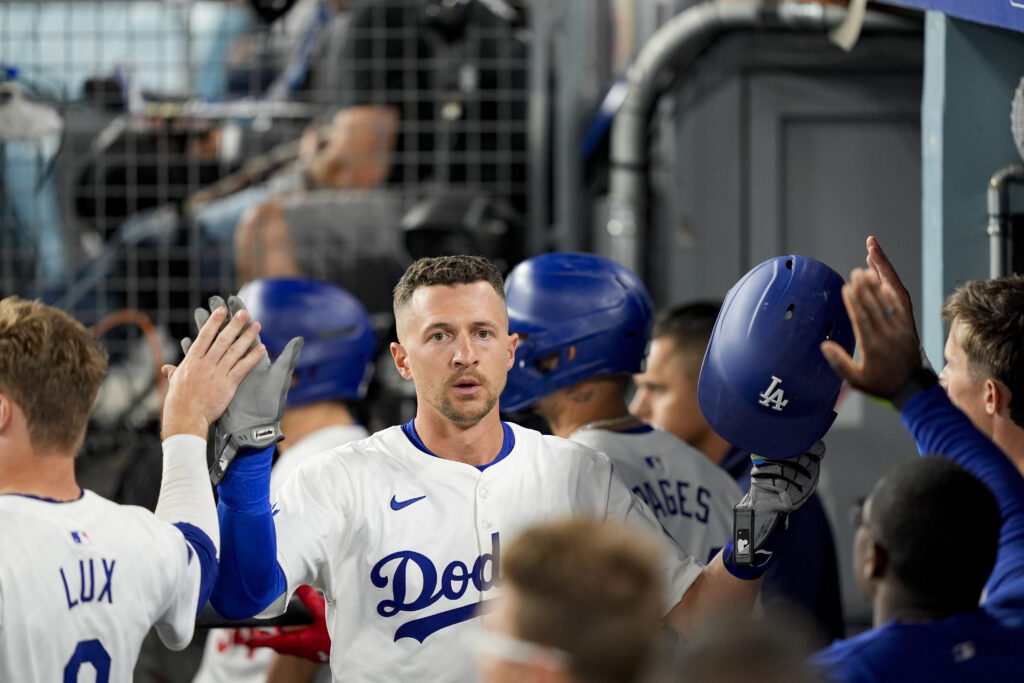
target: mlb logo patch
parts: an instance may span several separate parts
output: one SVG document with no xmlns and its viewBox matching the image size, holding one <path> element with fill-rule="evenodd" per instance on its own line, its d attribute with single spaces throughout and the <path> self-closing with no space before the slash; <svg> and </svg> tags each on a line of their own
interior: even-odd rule
<svg viewBox="0 0 1024 683">
<path fill-rule="evenodd" d="M 662 469 L 663 465 L 660 456 L 649 456 L 644 458 L 644 460 L 648 468 L 653 469 Z"/>
<path fill-rule="evenodd" d="M 70 531 L 70 536 L 73 543 L 77 545 L 89 545 L 91 542 L 88 535 L 85 531 Z"/>
</svg>

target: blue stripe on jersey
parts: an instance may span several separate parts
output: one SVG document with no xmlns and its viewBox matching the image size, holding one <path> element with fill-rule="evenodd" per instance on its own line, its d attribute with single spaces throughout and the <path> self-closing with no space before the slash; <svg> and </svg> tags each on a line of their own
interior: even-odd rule
<svg viewBox="0 0 1024 683">
<path fill-rule="evenodd" d="M 482 471 L 504 459 L 511 451 L 515 445 L 515 439 L 514 434 L 510 426 L 506 422 L 501 422 L 503 430 L 503 442 L 501 450 L 494 460 L 486 464 L 476 468 Z M 414 421 L 415 418 L 400 426 L 403 432 L 415 447 L 425 453 L 434 457 L 439 457 L 427 448 L 418 435 L 415 428 Z"/>
<path fill-rule="evenodd" d="M 184 536 L 188 544 L 188 562 L 191 563 L 193 551 L 198 558 L 201 572 L 201 580 L 197 608 L 197 614 L 202 610 L 209 598 L 218 574 L 218 566 L 215 547 L 209 536 L 196 526 L 183 522 L 178 522 L 173 525 L 178 528 Z"/>
<path fill-rule="evenodd" d="M 629 434 L 641 434 L 650 432 L 655 430 L 651 425 L 643 424 L 632 428 L 618 430 L 617 429 L 618 433 Z"/>
</svg>

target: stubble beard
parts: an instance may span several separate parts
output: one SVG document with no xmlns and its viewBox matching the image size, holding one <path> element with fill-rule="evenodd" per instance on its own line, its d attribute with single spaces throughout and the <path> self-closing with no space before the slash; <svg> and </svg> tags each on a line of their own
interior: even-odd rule
<svg viewBox="0 0 1024 683">
<path fill-rule="evenodd" d="M 432 403 L 440 414 L 455 425 L 467 427 L 477 424 L 494 409 L 498 402 L 500 392 L 496 393 L 490 390 L 490 385 L 478 376 L 474 375 L 480 382 L 481 389 L 485 392 L 484 405 L 479 409 L 469 413 L 465 412 L 472 409 L 468 406 L 460 411 L 460 406 L 448 395 L 447 390 L 454 382 L 450 379 L 438 393 L 438 398 Z M 466 403 L 471 403 L 474 399 L 466 399 Z"/>
</svg>

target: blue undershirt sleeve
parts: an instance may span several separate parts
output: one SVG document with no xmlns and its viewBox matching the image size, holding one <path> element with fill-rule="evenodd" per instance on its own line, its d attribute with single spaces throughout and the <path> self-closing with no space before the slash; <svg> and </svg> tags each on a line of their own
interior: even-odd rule
<svg viewBox="0 0 1024 683">
<path fill-rule="evenodd" d="M 941 387 L 936 386 L 916 393 L 904 405 L 901 416 L 905 426 L 913 437 L 921 453 L 926 455 L 935 454 L 947 457 L 969 471 L 991 490 L 998 503 L 1002 519 L 997 560 L 986 588 L 986 607 L 995 612 L 1002 608 L 1024 608 L 1024 479 L 1002 451 L 973 425 L 967 417 L 951 403 Z"/>
<path fill-rule="evenodd" d="M 221 537 L 221 552 L 220 567 L 210 600 L 215 610 L 226 619 L 244 619 L 260 613 L 287 589 L 285 574 L 277 562 L 276 532 L 269 497 L 269 486 L 273 449 L 272 445 L 262 450 L 239 454 L 218 487 L 218 513 Z"/>
</svg>

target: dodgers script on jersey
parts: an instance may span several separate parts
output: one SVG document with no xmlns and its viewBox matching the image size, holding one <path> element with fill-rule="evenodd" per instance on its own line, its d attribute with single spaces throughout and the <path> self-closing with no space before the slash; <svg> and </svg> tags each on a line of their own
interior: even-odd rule
<svg viewBox="0 0 1024 683">
<path fill-rule="evenodd" d="M 505 425 L 507 454 L 481 470 L 467 464 L 442 459 L 418 449 L 400 426 L 386 429 L 362 441 L 329 451 L 305 463 L 283 484 L 276 502 L 278 561 L 287 577 L 288 589 L 263 615 L 279 614 L 298 585 L 309 584 L 324 591 L 327 599 L 327 620 L 332 638 L 331 667 L 335 681 L 475 681 L 474 661 L 466 641 L 480 629 L 478 615 L 500 591 L 501 547 L 531 524 L 572 515 L 613 519 L 652 535 L 665 545 L 663 573 L 667 590 L 666 613 L 681 597 L 703 568 L 665 537 L 653 516 L 614 473 L 607 457 L 583 446 L 514 425 Z"/>
<path fill-rule="evenodd" d="M 0 496 L 0 546 L 4 549 L 0 568 L 0 681 L 130 681 L 144 636 L 154 623 L 162 641 L 173 650 L 187 646 L 193 633 L 201 577 L 198 559 L 178 529 L 139 507 L 118 505 L 86 490 L 80 499 L 62 503 L 14 494 Z"/>
<path fill-rule="evenodd" d="M 666 530 L 685 551 L 703 561 L 708 562 L 731 538 L 733 526 L 733 507 L 744 494 L 730 475 L 685 442 L 668 432 L 648 427 L 639 430 L 615 431 L 600 429 L 578 430 L 570 435 L 569 439 L 586 445 L 607 455 L 628 487 L 648 505 Z"/>
<path fill-rule="evenodd" d="M 244 644 L 242 637 L 247 629 L 234 629 L 222 628 L 211 630 L 206 641 L 202 663 L 192 683 L 258 683 L 266 680 L 267 670 L 275 652 L 269 648 L 252 648 Z M 271 497 L 275 495 L 282 482 L 304 462 L 312 456 L 334 447 L 364 438 L 369 434 L 364 427 L 356 425 L 326 427 L 316 431 L 295 442 L 276 462 L 272 471 L 270 485 Z M 314 680 L 322 680 L 319 669 Z"/>
</svg>

